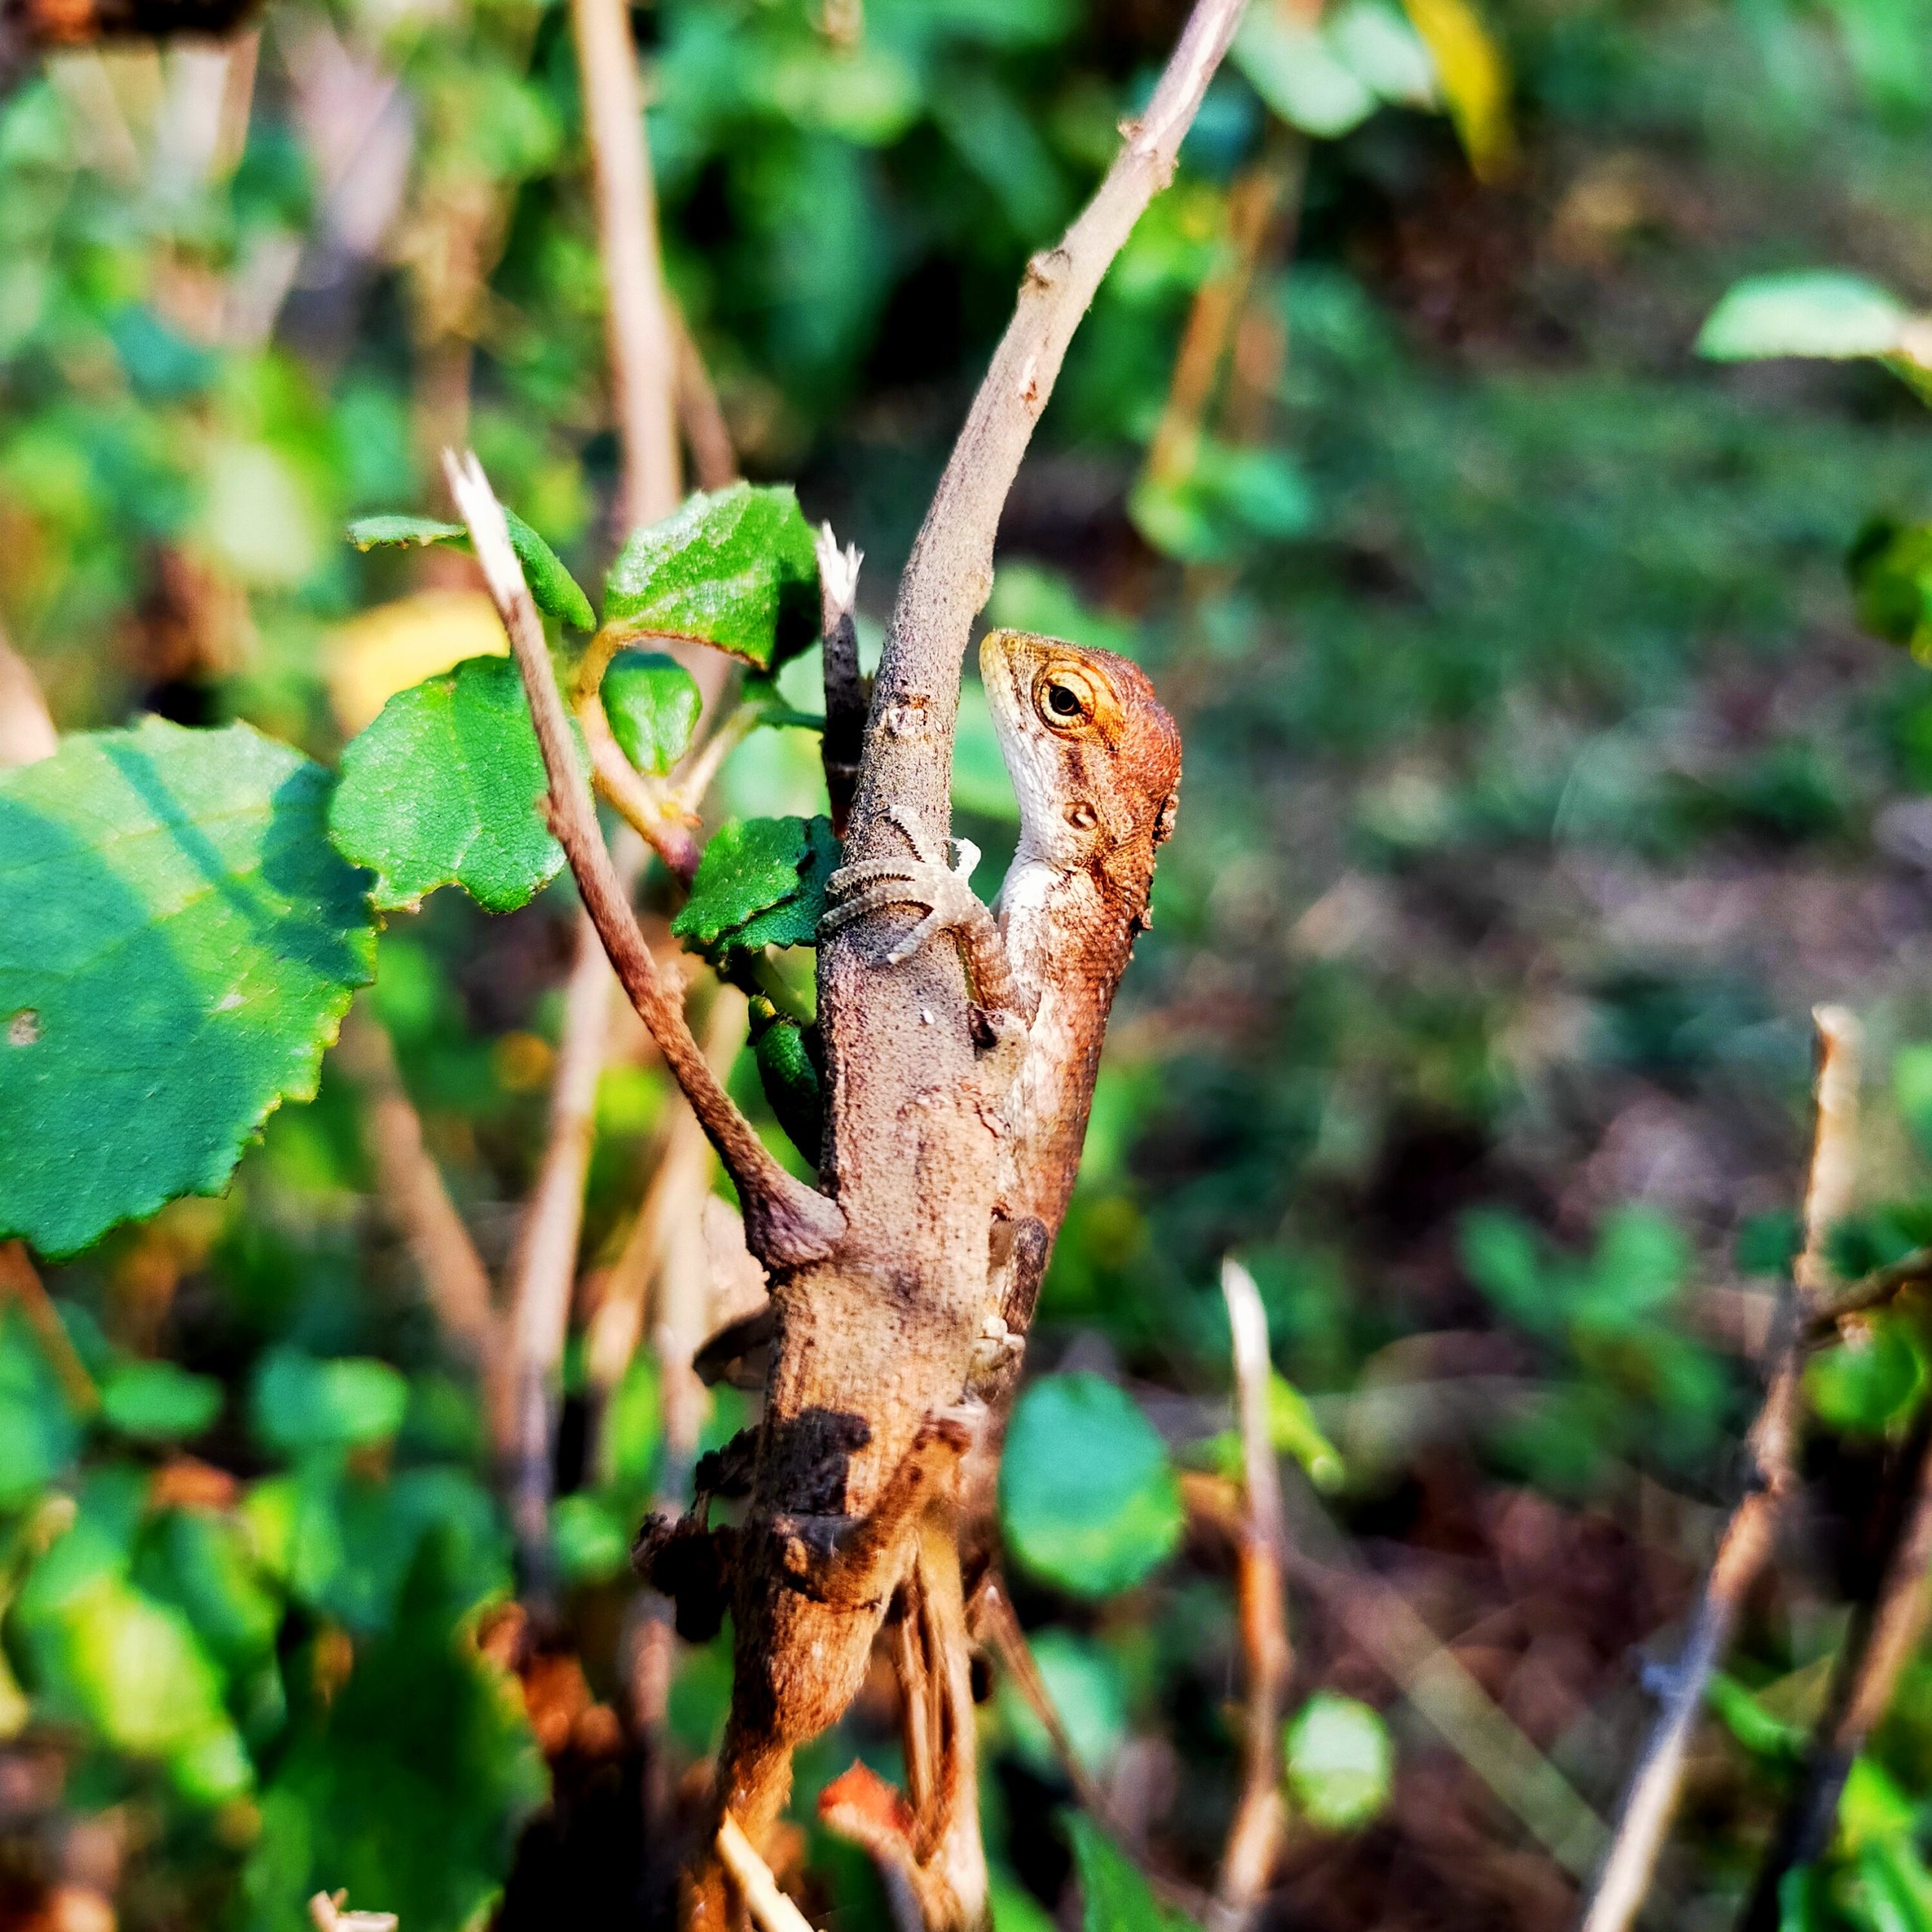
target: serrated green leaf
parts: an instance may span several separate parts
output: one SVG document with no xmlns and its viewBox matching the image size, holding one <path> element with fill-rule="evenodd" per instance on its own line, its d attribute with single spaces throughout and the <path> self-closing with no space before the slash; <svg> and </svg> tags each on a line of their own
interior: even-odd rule
<svg viewBox="0 0 1932 1932">
<path fill-rule="evenodd" d="M 539 609 L 580 631 L 595 629 L 595 616 L 588 598 L 546 541 L 532 527 L 506 507 L 505 517 L 512 546 L 522 565 L 528 588 Z M 358 518 L 347 526 L 347 539 L 360 551 L 379 547 L 418 547 L 445 543 L 469 547 L 468 531 L 463 524 L 398 513 L 383 513 Z"/>
<path fill-rule="evenodd" d="M 1288 1787 L 1297 1808 L 1316 1825 L 1331 1832 L 1354 1829 L 1372 1820 L 1386 1805 L 1393 1783 L 1393 1753 L 1386 1727 L 1377 1711 L 1358 1700 L 1330 1692 L 1318 1692 L 1285 1728 L 1284 1749 Z"/>
<path fill-rule="evenodd" d="M 1194 1920 L 1161 1904 L 1138 1869 L 1083 1813 L 1069 1815 L 1068 1828 L 1074 1851 L 1082 1900 L 1082 1932 L 1197 1932 Z"/>
<path fill-rule="evenodd" d="M 627 650 L 617 653 L 607 669 L 599 689 L 613 736 L 627 759 L 641 771 L 660 776 L 669 774 L 688 749 L 702 709 L 702 697 L 694 678 L 676 660 L 663 654 Z"/>
<path fill-rule="evenodd" d="M 1749 278 L 1731 288 L 1707 318 L 1696 342 L 1697 353 L 1718 361 L 1789 357 L 1839 358 L 1889 356 L 1899 350 L 1910 312 L 1885 289 L 1860 275 L 1820 270 Z"/>
<path fill-rule="evenodd" d="M 548 784 L 517 666 L 511 659 L 476 657 L 397 694 L 343 752 L 340 780 L 330 808 L 330 834 L 340 852 L 377 875 L 371 901 L 383 910 L 412 906 L 441 886 L 459 885 L 487 910 L 504 912 L 524 906 L 563 866 L 563 854 L 543 820 L 540 804 Z"/>
<path fill-rule="evenodd" d="M 681 638 L 727 651 L 765 671 L 772 671 L 816 641 L 820 617 L 817 571 L 811 535 L 789 486 L 755 486 L 740 482 L 718 492 L 696 494 L 670 519 L 632 534 L 612 568 L 606 584 L 605 621 L 633 633 Z"/>
<path fill-rule="evenodd" d="M 674 934 L 715 962 L 729 952 L 812 944 L 825 909 L 826 884 L 839 862 L 840 849 L 827 818 L 729 820 L 713 835 L 702 857 L 688 900 L 671 923 Z"/>
<path fill-rule="evenodd" d="M 329 779 L 318 765 L 242 724 L 209 732 L 149 719 L 134 730 L 70 737 L 53 757 L 0 777 L 0 1235 L 19 1234 L 51 1256 L 77 1252 L 117 1222 L 146 1216 L 179 1195 L 218 1192 L 266 1115 L 284 1100 L 313 1096 L 321 1060 L 355 988 L 372 976 L 374 936 L 363 881 L 329 845 L 325 826 Z"/>
<path fill-rule="evenodd" d="M 1015 1408 L 1000 1471 L 998 1500 L 1006 1541 L 1023 1567 L 1072 1593 L 1094 1596 L 1111 1594 L 1137 1584 L 1172 1552 L 1180 1537 L 1182 1512 L 1177 1484 L 1164 1443 L 1130 1397 L 1097 1374 L 1081 1373 L 1044 1377 L 1029 1386 Z"/>
<path fill-rule="evenodd" d="M 187 1439 L 205 1432 L 220 1412 L 222 1385 L 213 1377 L 191 1374 L 166 1361 L 141 1361 L 118 1364 L 101 1386 L 102 1411 L 107 1423 L 122 1434 L 146 1441 L 162 1441 Z"/>
</svg>

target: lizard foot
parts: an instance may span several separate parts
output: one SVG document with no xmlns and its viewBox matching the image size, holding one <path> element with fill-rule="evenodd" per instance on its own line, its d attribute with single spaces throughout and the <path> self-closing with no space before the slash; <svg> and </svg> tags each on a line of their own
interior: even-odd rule
<svg viewBox="0 0 1932 1932">
<path fill-rule="evenodd" d="M 951 841 L 952 862 L 921 831 L 910 815 L 894 807 L 888 814 L 912 848 L 909 858 L 860 860 L 835 871 L 829 883 L 830 892 L 845 902 L 828 910 L 821 921 L 821 931 L 828 933 L 878 910 L 898 904 L 923 907 L 927 914 L 886 955 L 888 964 L 901 964 L 943 931 L 970 928 L 986 915 L 968 882 L 980 857 L 977 847 L 966 839 Z"/>
</svg>

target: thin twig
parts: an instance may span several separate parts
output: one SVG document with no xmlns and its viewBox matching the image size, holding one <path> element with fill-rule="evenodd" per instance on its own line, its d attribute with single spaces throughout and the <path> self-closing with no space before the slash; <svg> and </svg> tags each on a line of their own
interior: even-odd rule
<svg viewBox="0 0 1932 1932">
<path fill-rule="evenodd" d="M 1623 1932 L 1634 1922 L 1647 1894 L 1678 1798 L 1687 1747 L 1712 1672 L 1724 1651 L 1746 1598 L 1774 1549 L 1780 1520 L 1796 1484 L 1792 1449 L 1810 1331 L 1806 1316 L 1815 1308 L 1829 1278 L 1826 1251 L 1829 1232 L 1850 1207 L 1855 1162 L 1860 1034 L 1854 1017 L 1841 1008 L 1822 1006 L 1814 1011 L 1818 1044 L 1814 1141 L 1804 1204 L 1804 1241 L 1776 1330 L 1777 1339 L 1761 1407 L 1747 1438 L 1748 1487 L 1724 1530 L 1681 1655 L 1620 1810 L 1614 1838 L 1581 1921 L 1582 1932 Z"/>
<path fill-rule="evenodd" d="M 1287 1565 L 1297 1581 L 1322 1598 L 1350 1638 L 1374 1660 L 1412 1709 L 1433 1727 L 1558 1865 L 1581 1878 L 1601 1856 L 1608 1835 L 1594 1810 L 1395 1588 L 1353 1561 L 1341 1535 L 1305 1485 L 1297 1485 L 1284 1544 Z M 1232 1505 L 1231 1487 L 1215 1478 L 1191 1474 L 1183 1478 L 1183 1493 L 1191 1512 L 1217 1524 L 1237 1540 L 1244 1525 Z"/>
<path fill-rule="evenodd" d="M 1104 1824 L 1109 1814 L 1106 1797 L 1077 1752 L 1045 1683 L 1017 1615 L 997 1577 L 989 1577 L 974 1593 L 971 1604 L 973 1634 L 993 1652 L 1020 1697 L 1041 1726 L 1081 1808 Z"/>
<path fill-rule="evenodd" d="M 337 1057 L 361 1086 L 367 1100 L 363 1131 L 371 1168 L 382 1207 L 406 1243 L 441 1332 L 478 1371 L 484 1382 L 492 1441 L 506 1455 L 513 1429 L 506 1331 L 494 1309 L 488 1271 L 452 1199 L 439 1168 L 426 1145 L 420 1117 L 401 1080 L 389 1033 L 365 1003 L 358 1003 L 344 1023 Z"/>
<path fill-rule="evenodd" d="M 1152 196 L 1171 179 L 1182 141 L 1238 26 L 1246 0 L 1198 0 L 1152 97 L 1099 189 L 1057 245 L 1029 261 L 1011 321 L 997 347 L 932 500 L 900 585 L 879 671 L 875 715 L 892 728 L 871 731 L 854 808 L 854 858 L 883 857 L 891 838 L 888 810 L 909 812 L 937 836 L 945 830 L 960 666 L 974 620 L 991 592 L 993 545 L 1001 512 L 1035 427 L 1051 394 L 1069 343 L 1108 269 Z"/>
<path fill-rule="evenodd" d="M 464 463 L 446 452 L 445 469 L 518 661 L 549 780 L 548 814 L 591 918 L 622 983 L 739 1191 L 752 1250 L 772 1266 L 799 1266 L 829 1254 L 844 1229 L 844 1217 L 834 1201 L 789 1174 L 770 1153 L 708 1065 L 685 1017 L 681 995 L 661 977 L 616 873 L 576 763 L 541 625 L 508 535 L 501 509 L 472 454 Z"/>
<path fill-rule="evenodd" d="M 71 1404 L 82 1414 L 92 1414 L 100 1407 L 100 1392 L 76 1349 L 21 1241 L 0 1241 L 0 1300 L 10 1296 L 19 1306 L 63 1386 Z"/>
<path fill-rule="evenodd" d="M 1921 1418 L 1908 1458 L 1911 1491 L 1885 1560 L 1876 1599 L 1860 1607 L 1838 1658 L 1825 1709 L 1820 1717 L 1801 1770 L 1739 1925 L 1740 1932 L 1776 1932 L 1782 1922 L 1783 1881 L 1792 1871 L 1821 1857 L 1829 1844 L 1850 1766 L 1888 1708 L 1904 1667 L 1916 1653 L 1932 1610 L 1927 1574 L 1932 1569 L 1932 1418 Z"/>
<path fill-rule="evenodd" d="M 740 474 L 731 435 L 704 361 L 688 321 L 674 300 L 666 300 L 675 343 L 677 406 L 694 478 L 699 488 L 711 492 L 728 487 Z"/>
<path fill-rule="evenodd" d="M 549 1507 L 553 1486 L 553 1446 L 588 1173 L 594 1143 L 595 1097 L 608 1043 L 615 982 L 594 921 L 581 911 L 575 924 L 574 958 L 566 989 L 543 1161 L 523 1218 L 510 1278 L 509 1316 L 512 1358 L 509 1380 L 514 1416 L 511 1512 L 526 1571 L 540 1590 L 547 1581 Z M 626 906 L 643 857 L 640 841 L 626 835 L 611 860 L 614 881 Z"/>
<path fill-rule="evenodd" d="M 672 512 L 682 494 L 674 410 L 675 355 L 663 283 L 654 187 L 646 143 L 644 103 L 628 9 L 622 0 L 572 0 L 571 11 L 587 135 L 592 156 L 600 250 L 607 285 L 606 322 L 614 408 L 624 463 L 620 518 L 626 527 L 654 524 Z"/>
<path fill-rule="evenodd" d="M 1221 1283 L 1229 1315 L 1243 1457 L 1245 1521 L 1237 1553 L 1240 1626 L 1247 1679 L 1241 1792 L 1216 1884 L 1214 1924 L 1224 1932 L 1238 1932 L 1251 1918 L 1272 1872 L 1281 1841 L 1284 1818 L 1281 1789 L 1281 1712 L 1292 1664 L 1280 1563 L 1284 1534 L 1279 1472 L 1270 1428 L 1271 1362 L 1265 1311 L 1253 1277 L 1230 1257 L 1223 1260 Z"/>
<path fill-rule="evenodd" d="M 724 1814 L 715 1836 L 718 1854 L 739 1891 L 758 1932 L 811 1932 L 810 1922 L 794 1902 L 780 1889 L 771 1871 L 729 1811 Z"/>
<path fill-rule="evenodd" d="M 601 683 L 612 659 L 629 640 L 616 627 L 606 626 L 586 646 L 576 673 L 573 708 L 586 743 L 597 788 L 631 826 L 651 845 L 673 875 L 688 883 L 696 870 L 700 850 L 695 835 L 697 814 L 681 805 L 667 786 L 632 764 L 616 741 L 601 696 Z"/>
</svg>

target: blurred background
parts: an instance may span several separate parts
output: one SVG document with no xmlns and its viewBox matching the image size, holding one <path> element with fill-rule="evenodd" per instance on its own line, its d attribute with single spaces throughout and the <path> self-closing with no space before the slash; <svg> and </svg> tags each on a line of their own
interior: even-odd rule
<svg viewBox="0 0 1932 1932">
<path fill-rule="evenodd" d="M 1558 1927 L 1571 1921 L 1738 1477 L 1809 1143 L 1812 1005 L 1841 1002 L 1866 1032 L 1857 1211 L 1835 1250 L 1847 1275 L 1932 1235 L 1932 682 L 1910 657 L 1863 634 L 1844 560 L 1875 515 L 1932 515 L 1932 424 L 1907 389 L 1869 361 L 1721 366 L 1693 355 L 1700 324 L 1740 276 L 1854 269 L 1932 298 L 1932 8 L 1925 0 L 1336 0 L 1324 17 L 1263 1 L 1075 343 L 1002 528 L 990 619 L 1131 652 L 1152 673 L 1186 747 L 1178 831 L 1111 1032 L 1084 1171 L 1045 1291 L 1029 1374 L 1115 1386 L 1196 1498 L 1227 1459 L 1229 1332 L 1218 1281 L 1232 1251 L 1253 1270 L 1268 1312 L 1297 1561 L 1290 1568 L 1289 1826 L 1263 1923 L 1314 1932 Z M 38 1932 L 295 1927 L 312 1891 L 399 1912 L 403 1932 L 633 1921 L 663 1909 L 670 1847 L 659 1824 L 688 1807 L 728 1681 L 728 1640 L 680 1646 L 652 1748 L 632 1720 L 641 1614 L 625 1547 L 654 1489 L 666 1407 L 648 1350 L 592 1407 L 580 1341 L 551 1534 L 562 1583 L 540 1617 L 521 1609 L 474 1384 L 441 1336 L 386 1214 L 371 1110 L 386 1088 L 332 1060 L 314 1105 L 278 1112 L 226 1196 L 189 1201 L 17 1286 L 0 1321 L 0 1924 Z M 475 651 L 501 648 L 466 558 L 361 555 L 341 538 L 350 517 L 381 509 L 447 513 L 435 458 L 466 438 L 506 499 L 593 582 L 613 555 L 619 457 L 604 366 L 603 288 L 568 18 L 524 0 L 278 0 L 219 42 L 94 42 L 44 4 L 15 21 L 0 150 L 0 625 L 63 729 L 243 718 L 330 763 L 392 691 Z M 1173 0 L 655 0 L 635 14 L 669 281 L 712 394 L 691 421 L 866 552 L 861 642 L 875 654 L 896 574 L 1029 254 L 1058 232 L 1111 157 L 1117 122 L 1145 97 L 1183 11 Z M 1875 1499 L 1909 1481 L 1921 1457 L 1926 1344 L 1910 1306 L 1881 1315 L 1807 1378 L 1801 1491 L 1693 1743 L 1680 1827 L 1659 1870 L 1653 1923 L 1730 1924 L 1790 1782 L 1852 1607 L 1874 1589 Z M 1009 1494 L 1008 1572 L 1023 1623 L 1117 1844 L 1157 1875 L 1211 1878 L 1238 1786 L 1242 1684 L 1227 1538 L 1198 1510 L 1117 1569 L 1054 1555 L 1054 1498 Z M 567 885 L 492 920 L 454 892 L 389 921 L 368 1006 L 483 1258 L 500 1271 L 543 1141 L 574 912 Z M 1863 1758 L 1818 1881 L 1785 1922 L 1872 1932 L 1931 1925 L 1932 1669 L 1914 1657 Z M 984 1706 L 989 1832 L 1001 1930 L 1078 1922 L 1062 1813 L 1074 1780 L 1005 1683 Z M 582 1257 L 580 1338 L 658 1168 L 673 1106 L 650 1057 L 620 1028 L 599 1087 Z M 761 732 L 726 771 L 718 811 L 820 811 L 816 746 L 799 731 Z M 889 1924 L 877 1881 L 851 1849 L 801 1822 L 791 1861 L 823 1923 Z M 982 707 L 968 706 L 957 826 L 984 845 L 990 894 L 1014 811 Z M 863 1700 L 801 1769 L 800 1820 L 856 1750 L 889 1767 L 890 1702 Z M 1049 1471 L 1078 1404 L 1035 1403 L 1029 1444 Z M 705 1398 L 703 1440 L 723 1441 L 749 1412 L 729 1389 Z M 814 657 L 785 686 L 816 709 Z"/>
</svg>

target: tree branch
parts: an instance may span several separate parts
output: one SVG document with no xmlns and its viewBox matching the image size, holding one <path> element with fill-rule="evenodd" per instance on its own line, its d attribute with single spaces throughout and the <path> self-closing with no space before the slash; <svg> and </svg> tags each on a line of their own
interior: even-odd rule
<svg viewBox="0 0 1932 1932">
<path fill-rule="evenodd" d="M 463 463 L 445 453 L 445 472 L 518 662 L 549 780 L 548 814 L 592 922 L 620 980 L 739 1191 L 752 1250 L 773 1267 L 793 1267 L 828 1254 L 844 1229 L 838 1204 L 789 1174 L 771 1154 L 712 1072 L 688 1025 L 680 995 L 661 979 L 611 862 L 586 788 L 580 778 L 539 618 L 507 534 L 501 509 L 473 454 Z"/>
<path fill-rule="evenodd" d="M 1222 1284 L 1230 1321 L 1244 1466 L 1245 1520 L 1237 1552 L 1240 1623 L 1247 1683 L 1244 1724 L 1242 1790 L 1217 1881 L 1214 1922 L 1220 1932 L 1237 1932 L 1249 1921 L 1266 1886 L 1280 1848 L 1284 1820 L 1280 1791 L 1281 1709 L 1292 1665 L 1279 1558 L 1285 1538 L 1279 1475 L 1269 1420 L 1272 1370 L 1265 1312 L 1252 1275 L 1232 1257 L 1223 1261 Z"/>
<path fill-rule="evenodd" d="M 1826 1246 L 1830 1229 L 1849 1209 L 1854 1172 L 1860 1038 L 1855 1020 L 1841 1008 L 1820 1007 L 1814 1012 L 1818 1042 L 1814 1134 L 1804 1207 L 1804 1243 L 1780 1317 L 1765 1397 L 1747 1438 L 1749 1486 L 1726 1525 L 1660 1712 L 1621 1804 L 1614 1839 L 1581 1922 L 1583 1932 L 1626 1932 L 1642 1907 L 1676 1806 L 1688 1744 L 1711 1673 L 1725 1650 L 1745 1599 L 1773 1552 L 1781 1515 L 1797 1484 L 1792 1455 L 1811 1312 L 1827 1281 Z"/>
<path fill-rule="evenodd" d="M 645 109 L 636 51 L 625 0 L 572 0 L 571 11 L 586 131 L 592 158 L 600 249 L 607 284 L 606 321 L 614 402 L 624 460 L 620 521 L 626 527 L 654 524 L 674 510 L 682 494 L 675 414 L 675 350 L 662 277 L 654 193 L 646 142 Z"/>
</svg>

